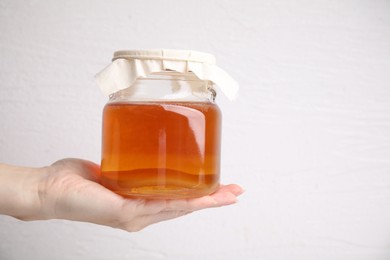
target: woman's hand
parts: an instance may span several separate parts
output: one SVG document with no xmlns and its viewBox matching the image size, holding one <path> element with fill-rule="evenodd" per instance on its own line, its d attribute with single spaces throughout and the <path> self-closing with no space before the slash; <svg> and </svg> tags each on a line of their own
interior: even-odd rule
<svg viewBox="0 0 390 260">
<path fill-rule="evenodd" d="M 127 199 L 114 193 L 97 183 L 97 179 L 100 171 L 99 166 L 91 162 L 79 159 L 63 159 L 48 167 L 35 169 L 7 166 L 16 172 L 14 181 L 20 181 L 14 188 L 20 191 L 11 191 L 8 195 L 17 197 L 14 207 L 11 203 L 0 203 L 0 214 L 7 214 L 23 220 L 54 219 L 63 219 L 87 222 L 123 229 L 127 231 L 138 231 L 149 225 L 162 221 L 176 218 L 201 209 L 224 206 L 235 203 L 237 198 L 243 191 L 237 184 L 222 186 L 213 194 L 199 198 L 189 199 L 165 200 Z M 6 166 L 0 164 L 0 181 L 7 180 Z M 0 196 L 6 196 L 6 191 L 1 191 L 4 186 L 0 183 Z M 25 193 L 22 197 L 18 192 Z M 8 180 L 13 180 L 10 176 Z"/>
</svg>

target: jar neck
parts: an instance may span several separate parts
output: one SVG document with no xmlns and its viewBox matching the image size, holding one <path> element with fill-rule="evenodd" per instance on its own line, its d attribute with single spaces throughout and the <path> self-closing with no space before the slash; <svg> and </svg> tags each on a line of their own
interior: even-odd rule
<svg viewBox="0 0 390 260">
<path fill-rule="evenodd" d="M 117 92 L 111 95 L 109 102 L 153 101 L 162 102 L 176 101 L 191 102 L 214 102 L 216 94 L 212 82 L 207 80 L 201 80 L 192 73 L 180 73 L 173 71 L 163 71 L 165 72 L 153 73 L 144 78 L 140 78 L 135 81 L 132 86 Z"/>
</svg>

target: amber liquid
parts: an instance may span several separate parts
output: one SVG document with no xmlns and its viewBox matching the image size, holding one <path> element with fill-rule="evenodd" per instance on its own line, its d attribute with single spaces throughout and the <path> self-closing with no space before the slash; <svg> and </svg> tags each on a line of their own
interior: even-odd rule
<svg viewBox="0 0 390 260">
<path fill-rule="evenodd" d="M 220 167 L 220 148 L 221 114 L 217 106 L 211 103 L 189 102 L 136 102 L 132 103 L 108 103 L 104 109 L 103 116 L 103 132 L 101 174 L 101 184 L 113 191 L 127 197 L 164 198 L 184 198 L 197 197 L 212 193 L 218 187 Z"/>
</svg>

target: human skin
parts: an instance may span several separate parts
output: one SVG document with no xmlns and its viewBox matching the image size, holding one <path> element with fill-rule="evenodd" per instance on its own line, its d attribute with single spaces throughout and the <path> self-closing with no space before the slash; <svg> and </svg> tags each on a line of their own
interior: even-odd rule
<svg viewBox="0 0 390 260">
<path fill-rule="evenodd" d="M 8 215 L 25 221 L 34 220 L 63 219 L 93 223 L 121 229 L 131 232 L 138 231 L 152 224 L 179 217 L 198 210 L 229 205 L 237 202 L 237 196 L 243 193 L 243 189 L 236 184 L 223 185 L 213 194 L 199 198 L 187 199 L 161 200 L 130 199 L 121 197 L 97 183 L 100 170 L 100 166 L 87 160 L 69 158 L 60 160 L 47 167 L 36 168 L 22 167 L 4 164 L 0 164 L 0 214 Z"/>
</svg>

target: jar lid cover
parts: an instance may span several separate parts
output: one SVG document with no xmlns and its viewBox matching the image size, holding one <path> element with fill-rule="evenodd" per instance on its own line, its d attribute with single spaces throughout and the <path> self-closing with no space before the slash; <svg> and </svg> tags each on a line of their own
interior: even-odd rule
<svg viewBox="0 0 390 260">
<path fill-rule="evenodd" d="M 201 52 L 185 50 L 162 50 L 129 50 L 115 51 L 112 63 L 105 68 L 94 77 L 104 94 L 109 95 L 121 90 L 130 87 L 139 78 L 144 78 L 151 74 L 168 70 L 172 70 L 182 73 L 193 72 L 200 80 L 209 80 L 216 84 L 227 97 L 232 101 L 237 95 L 239 87 L 236 81 L 230 77 L 227 73 L 217 66 L 213 55 Z"/>
</svg>

